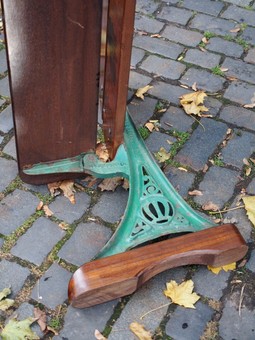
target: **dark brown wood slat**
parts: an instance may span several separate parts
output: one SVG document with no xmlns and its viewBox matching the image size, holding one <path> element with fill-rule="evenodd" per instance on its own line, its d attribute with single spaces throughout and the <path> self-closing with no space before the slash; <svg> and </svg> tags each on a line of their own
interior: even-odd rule
<svg viewBox="0 0 255 340">
<path fill-rule="evenodd" d="M 23 174 L 21 170 L 25 166 L 36 163 L 70 157 L 95 147 L 96 139 L 98 100 L 98 88 L 101 28 L 102 0 L 2 0 L 6 34 L 12 98 L 20 175 L 25 182 L 40 184 L 73 176 L 65 174 L 37 176 L 28 176 Z"/>
<path fill-rule="evenodd" d="M 105 137 L 111 158 L 113 158 L 119 145 L 123 142 L 123 134 L 126 108 L 129 74 L 134 22 L 135 8 L 136 0 L 109 0 L 108 9 L 107 37 L 106 48 L 105 80 L 104 85 L 103 108 L 103 124 Z"/>
<path fill-rule="evenodd" d="M 176 267 L 191 264 L 199 264 L 210 265 L 216 267 L 224 265 L 240 260 L 247 252 L 248 248 L 244 240 L 236 227 L 230 224 L 220 226 L 211 228 L 149 245 L 126 252 L 93 261 L 85 264 L 78 269 L 73 275 L 69 283 L 69 299 L 74 307 L 81 308 L 87 307 L 118 298 L 132 293 L 153 276 L 165 270 Z"/>
</svg>

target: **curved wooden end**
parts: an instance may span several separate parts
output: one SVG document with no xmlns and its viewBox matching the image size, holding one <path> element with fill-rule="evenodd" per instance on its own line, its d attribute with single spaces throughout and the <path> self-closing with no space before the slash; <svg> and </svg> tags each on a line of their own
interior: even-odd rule
<svg viewBox="0 0 255 340">
<path fill-rule="evenodd" d="M 164 241 L 119 254 L 96 260 L 82 265 L 73 275 L 69 283 L 68 292 L 69 299 L 73 307 L 81 308 L 88 307 L 118 298 L 132 293 L 153 276 L 165 270 L 176 267 L 191 264 L 199 264 L 210 265 L 216 267 L 237 261 L 244 257 L 247 252 L 248 248 L 238 230 L 234 225 L 230 224 L 220 226 L 211 228 L 205 230 Z"/>
</svg>

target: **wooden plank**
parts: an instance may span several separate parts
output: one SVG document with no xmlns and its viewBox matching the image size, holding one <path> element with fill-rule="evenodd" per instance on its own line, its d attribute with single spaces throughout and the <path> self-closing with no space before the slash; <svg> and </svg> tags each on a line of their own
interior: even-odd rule
<svg viewBox="0 0 255 340">
<path fill-rule="evenodd" d="M 123 134 L 125 117 L 128 86 L 131 53 L 135 10 L 135 0 L 109 0 L 108 7 L 107 39 L 106 44 L 106 54 L 105 75 L 103 105 L 103 127 L 105 137 L 111 158 L 113 158 L 119 145 L 123 142 Z"/>
<path fill-rule="evenodd" d="M 27 176 L 22 173 L 22 168 L 31 164 L 74 156 L 95 147 L 96 137 L 98 102 L 98 89 L 100 50 L 102 0 L 2 0 L 4 14 L 11 88 L 17 146 L 18 160 L 21 178 L 26 182 L 39 184 L 72 177 L 72 174 L 64 175 Z"/>
<path fill-rule="evenodd" d="M 88 307 L 121 297 L 132 293 L 148 280 L 157 274 L 168 269 L 180 266 L 192 264 L 197 264 L 210 265 L 216 267 L 228 264 L 239 260 L 244 257 L 247 252 L 248 248 L 244 240 L 236 227 L 232 224 L 226 224 L 201 231 L 174 238 L 119 254 L 96 260 L 85 264 L 78 269 L 73 275 L 69 283 L 69 299 L 74 307 L 81 308 Z"/>
</svg>

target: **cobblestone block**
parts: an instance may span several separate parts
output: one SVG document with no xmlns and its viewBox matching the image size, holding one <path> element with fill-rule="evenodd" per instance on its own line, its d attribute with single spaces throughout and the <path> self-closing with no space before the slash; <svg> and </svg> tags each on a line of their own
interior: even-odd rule
<svg viewBox="0 0 255 340">
<path fill-rule="evenodd" d="M 204 36 L 198 32 L 193 31 L 171 25 L 167 25 L 161 35 L 172 41 L 185 45 L 192 47 L 193 47 L 197 46 Z"/>
<path fill-rule="evenodd" d="M 34 185 L 23 182 L 23 186 L 29 190 L 34 192 L 39 193 L 43 195 L 49 195 L 50 193 L 47 185 Z"/>
<path fill-rule="evenodd" d="M 22 303 L 18 309 L 14 312 L 8 320 L 11 319 L 16 318 L 20 321 L 34 316 L 34 306 L 26 302 L 24 303 Z M 44 335 L 45 334 L 41 331 L 39 326 L 37 322 L 34 322 L 30 327 L 32 330 L 34 332 L 42 339 Z"/>
<path fill-rule="evenodd" d="M 222 63 L 222 67 L 227 68 L 228 68 L 228 71 L 224 73 L 228 76 L 234 76 L 241 80 L 246 81 L 251 83 L 255 83 L 255 65 L 248 64 L 240 60 L 236 60 L 231 58 L 226 58 L 223 64 Z"/>
<path fill-rule="evenodd" d="M 172 106 L 169 107 L 169 108 L 164 114 L 160 120 L 161 127 L 166 130 L 175 130 L 183 132 L 186 132 L 190 130 L 194 120 L 189 116 L 182 109 Z M 168 124 L 172 125 L 170 128 Z"/>
<path fill-rule="evenodd" d="M 249 25 L 254 26 L 255 24 L 255 12 L 253 11 L 242 8 L 235 6 L 229 6 L 221 15 L 221 17 L 231 20 L 237 21 L 237 22 L 241 23 L 245 23 Z"/>
<path fill-rule="evenodd" d="M 202 120 L 202 123 L 205 129 L 205 130 L 200 126 L 195 130 L 189 140 L 175 157 L 177 161 L 192 168 L 197 171 L 202 170 L 202 169 L 210 156 L 223 139 L 227 130 L 227 125 L 212 120 L 206 119 L 208 120 Z"/>
<path fill-rule="evenodd" d="M 152 80 L 153 79 L 149 77 L 138 73 L 134 71 L 131 71 L 129 75 L 129 88 L 134 89 L 139 89 L 137 88 L 143 87 L 149 84 Z"/>
<path fill-rule="evenodd" d="M 254 328 L 255 310 L 250 310 L 246 307 L 241 308 L 241 316 L 240 318 L 238 307 L 230 299 L 226 304 L 223 310 L 223 314 L 219 322 L 219 335 L 224 339 L 236 339 L 249 340 L 254 339 L 255 332 Z M 231 319 L 231 327 L 228 326 Z"/>
<path fill-rule="evenodd" d="M 17 159 L 16 149 L 15 138 L 16 137 L 12 137 L 11 139 L 4 148 L 3 151 L 5 153 L 11 156 L 15 159 Z"/>
<path fill-rule="evenodd" d="M 190 92 L 190 90 L 185 89 L 179 86 L 168 84 L 161 82 L 157 82 L 157 83 L 153 85 L 153 88 L 149 90 L 149 94 L 161 99 L 166 100 L 174 104 L 179 105 L 180 100 L 179 97 L 185 94 Z"/>
<path fill-rule="evenodd" d="M 152 116 L 154 112 L 155 107 L 158 101 L 149 97 L 146 97 L 145 100 L 138 99 L 134 98 L 130 103 L 128 107 L 129 112 L 136 126 L 143 126 Z"/>
<path fill-rule="evenodd" d="M 30 216 L 30 215 L 34 213 L 39 202 L 38 198 L 28 192 L 25 192 L 17 189 L 6 197 L 0 202 L 0 233 L 7 235 L 23 224 Z"/>
<path fill-rule="evenodd" d="M 183 47 L 174 43 L 166 41 L 167 40 L 153 38 L 146 36 L 136 36 L 133 41 L 134 46 L 136 46 L 152 53 L 158 54 L 173 59 L 177 59 L 177 58 L 183 51 Z"/>
<path fill-rule="evenodd" d="M 49 205 L 49 207 L 52 211 L 56 217 L 65 221 L 68 223 L 72 223 L 83 215 L 90 204 L 90 198 L 86 193 L 82 192 L 79 192 L 75 194 L 75 198 L 76 202 L 75 204 L 71 204 L 71 203 L 66 197 L 62 196 L 60 196 L 56 197 L 55 201 Z"/>
<path fill-rule="evenodd" d="M 91 340 L 95 338 L 94 332 L 97 328 L 101 333 L 105 327 L 107 322 L 113 313 L 114 309 L 117 304 L 116 300 L 113 301 L 84 309 L 75 309 L 70 306 L 67 310 L 64 321 L 64 327 L 61 331 L 59 336 L 56 336 L 52 339 L 57 340 L 62 340 L 66 339 L 73 340 Z"/>
<path fill-rule="evenodd" d="M 140 68 L 150 73 L 154 73 L 158 76 L 162 76 L 165 78 L 174 79 L 172 80 L 179 79 L 182 74 L 185 70 L 185 65 L 175 61 L 168 59 L 162 58 L 155 56 L 150 56 L 141 64 Z"/>
<path fill-rule="evenodd" d="M 18 264 L 14 262 L 8 262 L 7 260 L 3 259 L 0 263 L 0 278 L 1 276 L 0 285 L 0 291 L 7 287 L 11 287 L 12 294 L 8 297 L 10 298 L 14 298 L 20 290 L 22 287 L 25 281 L 30 274 L 30 272 L 27 268 L 23 267 Z"/>
<path fill-rule="evenodd" d="M 244 59 L 245 62 L 249 62 L 250 63 L 255 64 L 255 48 L 253 48 L 249 50 L 247 55 Z"/>
<path fill-rule="evenodd" d="M 182 9 L 170 6 L 164 6 L 160 12 L 157 16 L 158 18 L 166 20 L 170 22 L 174 22 L 179 24 L 186 25 L 189 20 L 192 16 L 192 11 L 186 10 L 187 9 Z"/>
<path fill-rule="evenodd" d="M 65 260 L 75 265 L 80 266 L 86 262 L 88 262 L 97 254 L 110 238 L 112 233 L 110 229 L 98 224 L 94 223 L 80 223 L 71 237 L 64 245 L 59 252 L 58 255 Z"/>
<path fill-rule="evenodd" d="M 244 82 L 238 81 L 233 81 L 226 90 L 223 97 L 232 101 L 238 103 L 242 105 L 249 104 L 254 100 L 255 86 L 253 85 L 248 84 Z"/>
<path fill-rule="evenodd" d="M 9 82 L 8 77 L 6 77 L 0 80 L 0 95 L 4 96 L 5 97 L 10 97 L 10 93 Z"/>
<path fill-rule="evenodd" d="M 5 133 L 9 132 L 13 127 L 12 109 L 11 105 L 9 105 L 5 110 L 0 113 L 0 130 Z"/>
<path fill-rule="evenodd" d="M 227 145 L 222 151 L 223 161 L 227 164 L 229 164 L 239 168 L 240 170 L 244 166 L 243 159 L 246 158 L 248 159 L 251 156 L 255 149 L 255 137 L 254 135 L 250 133 L 242 132 L 240 136 L 234 133 L 232 137 L 229 141 Z"/>
<path fill-rule="evenodd" d="M 225 0 L 225 2 L 226 2 L 240 6 L 248 6 L 250 4 L 250 0 Z"/>
<path fill-rule="evenodd" d="M 203 32 L 207 31 L 217 34 L 215 35 L 220 35 L 224 36 L 227 35 L 236 36 L 236 33 L 232 33 L 229 31 L 235 28 L 235 23 L 224 19 L 218 18 L 204 14 L 197 14 L 192 20 L 189 24 L 190 28 L 197 29 Z"/>
<path fill-rule="evenodd" d="M 247 192 L 251 194 L 255 195 L 255 178 L 253 178 L 253 179 L 250 183 L 247 188 Z"/>
<path fill-rule="evenodd" d="M 222 103 L 218 100 L 210 96 L 207 96 L 204 101 L 204 105 L 209 109 L 208 114 L 209 114 L 215 117 L 218 113 L 220 110 L 222 106 Z"/>
<path fill-rule="evenodd" d="M 218 300 L 222 297 L 223 291 L 227 286 L 228 284 L 228 279 L 230 275 L 230 272 L 226 272 L 222 270 L 218 275 L 217 275 L 213 273 L 208 269 L 204 266 L 200 266 L 198 270 L 197 270 L 192 278 L 194 282 L 195 288 L 196 293 L 203 296 L 211 299 Z M 207 288 L 210 287 L 210 289 Z"/>
<path fill-rule="evenodd" d="M 184 75 L 181 79 L 181 83 L 186 85 L 191 86 L 196 82 L 197 84 L 197 88 L 203 90 L 211 92 L 216 92 L 222 90 L 225 80 L 225 79 L 219 76 L 217 76 L 205 70 L 199 70 L 195 68 L 190 68 Z"/>
<path fill-rule="evenodd" d="M 201 66 L 202 67 L 210 69 L 220 64 L 219 63 L 221 58 L 219 55 L 208 52 L 203 52 L 197 49 L 192 49 L 188 50 L 185 56 L 184 61 L 190 63 Z"/>
<path fill-rule="evenodd" d="M 225 40 L 221 38 L 215 37 L 214 37 L 209 40 L 209 44 L 206 45 L 206 49 L 223 54 L 229 56 L 238 58 L 242 55 L 243 51 L 243 48 L 238 44 L 234 42 Z"/>
<path fill-rule="evenodd" d="M 221 208 L 231 197 L 233 194 L 235 186 L 239 180 L 238 176 L 238 172 L 232 170 L 214 166 L 209 169 L 199 186 L 199 190 L 203 192 L 203 196 L 198 196 L 194 198 L 195 202 L 202 205 L 211 201 L 212 202 L 217 205 Z"/>
<path fill-rule="evenodd" d="M 191 10 L 200 12 L 211 15 L 217 16 L 221 11 L 224 6 L 224 4 L 220 2 L 217 2 L 209 0 L 202 0 L 204 1 L 198 0 L 185 0 L 181 2 L 181 6 L 187 8 Z"/>
<path fill-rule="evenodd" d="M 6 72 L 8 67 L 7 64 L 6 54 L 6 50 L 4 49 L 0 51 L 0 74 L 2 74 Z"/>
<path fill-rule="evenodd" d="M 141 12 L 145 14 L 150 15 L 156 11 L 159 5 L 159 3 L 152 0 L 137 0 L 136 5 L 136 12 Z"/>
<path fill-rule="evenodd" d="M 176 139 L 172 137 L 167 134 L 162 133 L 155 131 L 153 131 L 150 135 L 145 141 L 145 143 L 150 152 L 154 153 L 158 152 L 161 147 L 162 147 L 168 152 L 171 148 L 170 142 L 171 143 L 172 143 L 176 141 Z"/>
<path fill-rule="evenodd" d="M 41 278 L 36 284 L 31 294 L 31 298 L 39 302 L 52 309 L 55 309 L 57 305 L 62 304 L 67 300 L 67 291 L 68 283 L 71 277 L 71 273 L 66 270 L 55 263 L 53 263 L 51 267 L 47 270 Z"/>
<path fill-rule="evenodd" d="M 253 27 L 247 27 L 244 31 L 241 36 L 241 38 L 243 38 L 247 43 L 255 45 L 255 28 Z"/>
<path fill-rule="evenodd" d="M 29 261 L 37 265 L 41 265 L 44 260 L 53 247 L 65 234 L 65 233 L 58 225 L 46 218 L 42 217 L 35 221 L 31 228 L 24 234 L 20 237 L 15 245 L 11 251 L 12 254 L 21 258 Z"/>
<path fill-rule="evenodd" d="M 255 250 L 253 250 L 251 254 L 250 258 L 246 266 L 246 268 L 248 268 L 250 270 L 254 273 L 255 273 Z"/>
<path fill-rule="evenodd" d="M 158 33 L 161 31 L 165 24 L 155 19 L 151 18 L 141 15 L 136 15 L 134 26 L 136 30 L 139 30 L 151 33 L 153 34 Z"/>
<path fill-rule="evenodd" d="M 122 187 L 118 187 L 115 192 L 104 192 L 96 205 L 93 207 L 92 212 L 93 215 L 98 216 L 103 219 L 103 220 L 111 223 L 115 223 L 119 221 L 121 217 L 124 213 L 128 198 L 128 191 L 125 191 Z"/>
<path fill-rule="evenodd" d="M 181 340 L 195 340 L 200 339 L 205 329 L 206 325 L 211 319 L 213 314 L 213 310 L 211 308 L 199 301 L 196 305 L 196 309 L 186 309 L 182 307 L 178 306 L 173 314 L 171 315 L 170 319 L 166 325 L 166 334 L 170 336 L 171 338 Z"/>
<path fill-rule="evenodd" d="M 189 190 L 193 183 L 195 176 L 194 174 L 188 172 L 182 171 L 177 168 L 171 167 L 167 167 L 164 172 L 166 176 L 177 192 L 183 197 L 187 197 L 188 193 Z"/>
<path fill-rule="evenodd" d="M 131 62 L 131 67 L 136 67 L 137 63 L 139 63 L 143 58 L 145 54 L 145 51 L 142 50 L 138 48 L 133 47 L 132 49 Z"/>
<path fill-rule="evenodd" d="M 3 158 L 0 158 L 0 191 L 3 191 L 17 175 L 18 173 L 18 169 L 17 164 L 16 162 L 12 160 L 8 160 Z"/>
<path fill-rule="evenodd" d="M 107 340 L 135 340 L 136 338 L 134 334 L 129 329 L 129 324 L 135 320 L 139 320 L 142 315 L 151 310 L 157 307 L 165 304 L 169 302 L 166 296 L 164 296 L 163 291 L 166 287 L 165 286 L 166 282 L 173 280 L 180 282 L 185 278 L 186 269 L 181 268 L 169 270 L 155 277 L 143 285 L 131 298 L 113 327 L 112 331 Z M 167 306 L 149 314 L 143 318 L 142 323 L 146 329 L 151 331 L 152 335 L 167 311 Z M 122 329 L 126 332 L 118 332 L 117 329 Z"/>
</svg>

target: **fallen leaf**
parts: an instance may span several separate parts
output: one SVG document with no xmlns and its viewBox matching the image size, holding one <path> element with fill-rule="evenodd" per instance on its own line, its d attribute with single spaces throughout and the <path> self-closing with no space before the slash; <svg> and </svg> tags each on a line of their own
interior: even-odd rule
<svg viewBox="0 0 255 340">
<path fill-rule="evenodd" d="M 159 151 L 156 154 L 155 152 L 155 156 L 159 163 L 162 163 L 169 159 L 171 156 L 171 154 L 166 151 L 164 147 L 161 147 Z"/>
<path fill-rule="evenodd" d="M 242 29 L 240 27 L 236 27 L 233 29 L 229 30 L 229 32 L 234 33 L 236 33 L 240 31 Z"/>
<path fill-rule="evenodd" d="M 136 322 L 132 322 L 129 327 L 132 332 L 140 339 L 138 340 L 152 340 L 152 336 L 150 332 L 145 329 L 144 326 Z"/>
<path fill-rule="evenodd" d="M 5 298 L 12 293 L 10 288 L 4 288 L 0 293 L 0 310 L 5 311 L 13 305 L 15 301 L 11 299 Z"/>
<path fill-rule="evenodd" d="M 157 110 L 157 113 L 163 113 L 167 111 L 167 109 L 165 108 L 163 109 Z"/>
<path fill-rule="evenodd" d="M 248 217 L 254 226 L 255 226 L 255 196 L 246 196 L 242 198 L 245 206 L 246 212 L 248 216 Z"/>
<path fill-rule="evenodd" d="M 54 197 L 60 194 L 62 192 L 59 189 L 60 183 L 61 185 L 61 181 L 56 182 L 50 183 L 48 185 L 48 188 L 52 197 Z"/>
<path fill-rule="evenodd" d="M 36 319 L 31 317 L 24 320 L 18 321 L 15 319 L 11 319 L 3 329 L 1 335 L 1 336 L 3 340 L 26 339 L 31 339 L 35 340 L 40 339 L 38 335 L 31 330 L 30 325 L 36 321 Z"/>
<path fill-rule="evenodd" d="M 107 340 L 107 338 L 106 338 L 96 329 L 94 334 L 96 339 L 99 340 Z"/>
<path fill-rule="evenodd" d="M 207 266 L 207 268 L 215 274 L 218 275 L 221 270 L 224 270 L 225 272 L 233 270 L 237 269 L 236 268 L 236 264 L 235 262 L 224 266 L 217 267 Z"/>
<path fill-rule="evenodd" d="M 138 35 L 148 35 L 148 33 L 144 31 L 138 31 L 138 33 L 137 31 Z"/>
<path fill-rule="evenodd" d="M 160 38 L 162 36 L 159 34 L 153 34 L 149 37 L 154 38 Z"/>
<path fill-rule="evenodd" d="M 186 85 L 181 84 L 180 87 L 187 89 L 190 88 Z"/>
<path fill-rule="evenodd" d="M 47 319 L 45 311 L 42 310 L 36 307 L 34 309 L 34 317 L 35 317 L 37 322 L 40 327 L 41 331 L 44 332 L 46 330 L 47 326 Z"/>
<path fill-rule="evenodd" d="M 202 170 L 203 173 L 206 173 L 209 168 L 207 164 L 205 164 Z"/>
<path fill-rule="evenodd" d="M 250 165 L 249 161 L 245 158 L 244 157 L 243 162 L 244 164 L 248 166 L 250 166 Z"/>
<path fill-rule="evenodd" d="M 251 168 L 249 167 L 248 167 L 245 172 L 245 175 L 248 177 L 249 176 L 251 172 Z"/>
<path fill-rule="evenodd" d="M 204 112 L 207 112 L 209 109 L 202 105 L 204 101 L 204 98 L 207 96 L 205 92 L 203 91 L 197 91 L 195 92 L 189 93 L 184 95 L 180 97 L 180 103 L 183 107 L 185 111 L 188 115 L 194 114 L 195 115 L 202 116 L 200 115 Z"/>
<path fill-rule="evenodd" d="M 62 181 L 59 187 L 63 192 L 64 196 L 67 197 L 72 204 L 75 204 L 75 200 L 74 191 L 75 193 L 74 185 L 74 181 L 72 180 L 66 180 Z"/>
<path fill-rule="evenodd" d="M 245 103 L 244 108 L 254 108 L 255 107 L 255 103 L 251 103 L 250 104 L 246 104 Z"/>
<path fill-rule="evenodd" d="M 53 214 L 53 213 L 48 206 L 49 205 L 44 205 L 43 208 L 43 210 L 45 214 L 47 217 L 51 217 Z"/>
<path fill-rule="evenodd" d="M 191 196 L 202 196 L 203 194 L 201 191 L 197 190 L 192 190 L 194 191 L 190 191 L 187 193 Z"/>
<path fill-rule="evenodd" d="M 9 288 L 4 288 L 0 293 L 0 301 L 6 297 L 11 294 L 11 289 Z"/>
<path fill-rule="evenodd" d="M 63 230 L 67 230 L 69 225 L 67 224 L 68 223 L 62 222 L 57 225 Z"/>
<path fill-rule="evenodd" d="M 144 94 L 148 92 L 148 90 L 149 90 L 154 87 L 150 85 L 148 85 L 144 87 L 138 89 L 135 94 L 136 96 L 137 97 L 142 99 L 143 101 L 144 99 Z"/>
<path fill-rule="evenodd" d="M 182 167 L 178 167 L 179 170 L 181 171 L 188 172 L 188 170 L 187 169 Z"/>
<path fill-rule="evenodd" d="M 177 60 L 180 61 L 185 57 L 182 55 L 180 57 L 179 56 Z"/>
<path fill-rule="evenodd" d="M 36 209 L 38 211 L 42 210 L 43 206 L 44 203 L 42 202 L 44 201 L 40 201 Z"/>
<path fill-rule="evenodd" d="M 129 188 L 129 183 L 128 179 L 124 178 L 122 186 L 125 190 L 128 190 Z"/>
<path fill-rule="evenodd" d="M 173 303 L 183 306 L 187 308 L 195 308 L 194 304 L 201 298 L 195 293 L 192 293 L 194 286 L 194 284 L 192 280 L 188 280 L 178 285 L 175 280 L 172 280 L 166 284 L 167 289 L 164 292 L 165 295 L 171 299 Z"/>
<path fill-rule="evenodd" d="M 111 178 L 106 178 L 100 183 L 98 187 L 102 190 L 100 191 L 115 191 L 116 188 L 120 185 L 121 185 L 122 181 L 122 177 L 115 177 Z"/>
<path fill-rule="evenodd" d="M 228 68 L 220 67 L 220 70 L 223 72 L 227 72 L 228 70 Z"/>
<path fill-rule="evenodd" d="M 195 91 L 197 91 L 197 83 L 195 81 L 192 86 L 192 89 Z"/>
<path fill-rule="evenodd" d="M 53 332 L 52 333 L 56 336 L 60 335 L 58 333 L 53 327 L 47 326 L 47 331 Z"/>
<path fill-rule="evenodd" d="M 98 180 L 99 179 L 92 176 L 88 176 L 82 181 L 88 182 L 87 186 L 89 187 L 87 188 L 90 188 L 96 184 Z"/>
<path fill-rule="evenodd" d="M 227 76 L 227 80 L 232 81 L 236 81 L 238 78 L 234 76 Z"/>
<path fill-rule="evenodd" d="M 218 211 L 219 209 L 218 205 L 217 205 L 212 202 L 209 202 L 205 203 L 203 206 L 202 204 L 202 209 L 206 211 L 210 210 L 213 211 Z"/>
<path fill-rule="evenodd" d="M 155 129 L 155 125 L 153 123 L 149 122 L 148 121 L 145 125 L 146 128 L 151 132 Z"/>
<path fill-rule="evenodd" d="M 204 38 L 203 36 L 202 41 L 204 44 L 208 44 L 209 42 L 209 41 L 205 36 Z"/>
<path fill-rule="evenodd" d="M 207 52 L 207 50 L 201 46 L 198 46 L 201 51 L 203 52 Z"/>
<path fill-rule="evenodd" d="M 107 162 L 109 159 L 109 153 L 107 148 L 105 144 L 106 143 L 98 143 L 96 146 L 96 150 L 95 150 L 97 157 L 98 155 L 99 160 L 101 160 L 103 162 Z"/>
</svg>

